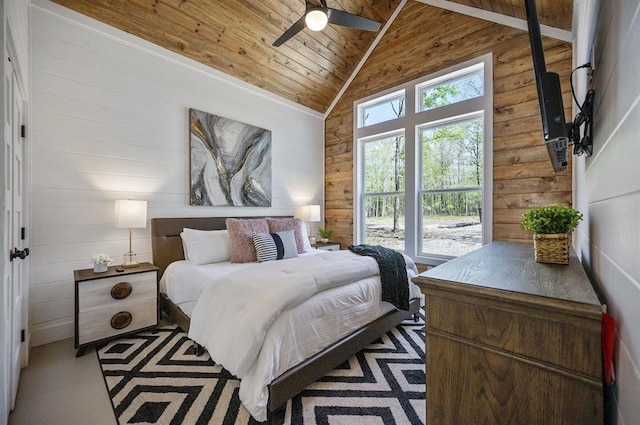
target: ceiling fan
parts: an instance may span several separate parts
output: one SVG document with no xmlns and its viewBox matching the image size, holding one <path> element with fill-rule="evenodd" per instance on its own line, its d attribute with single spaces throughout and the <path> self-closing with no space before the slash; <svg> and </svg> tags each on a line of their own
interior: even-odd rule
<svg viewBox="0 0 640 425">
<path fill-rule="evenodd" d="M 328 23 L 334 24 L 347 27 L 370 31 L 376 31 L 380 28 L 380 23 L 366 18 L 343 11 L 328 7 L 325 0 L 320 0 L 320 5 L 315 4 L 307 0 L 305 0 L 306 8 L 305 14 L 294 24 L 288 29 L 272 45 L 278 47 L 304 29 L 305 26 L 314 31 L 319 31 L 325 28 Z"/>
</svg>

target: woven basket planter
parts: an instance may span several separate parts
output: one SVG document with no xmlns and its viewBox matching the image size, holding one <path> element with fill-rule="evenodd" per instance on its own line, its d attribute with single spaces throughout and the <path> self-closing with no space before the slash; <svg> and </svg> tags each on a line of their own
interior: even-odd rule
<svg viewBox="0 0 640 425">
<path fill-rule="evenodd" d="M 535 261 L 543 263 L 565 264 L 569 264 L 569 233 L 563 234 L 534 234 L 533 237 L 534 243 Z"/>
</svg>

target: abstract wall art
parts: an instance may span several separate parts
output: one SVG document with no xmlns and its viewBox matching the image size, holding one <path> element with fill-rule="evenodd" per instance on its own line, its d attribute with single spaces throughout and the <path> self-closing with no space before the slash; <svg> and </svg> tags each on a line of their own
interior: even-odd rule
<svg viewBox="0 0 640 425">
<path fill-rule="evenodd" d="M 206 206 L 232 206 L 271 207 L 271 131 L 230 119 L 196 110 L 190 108 L 190 204 Z"/>
</svg>

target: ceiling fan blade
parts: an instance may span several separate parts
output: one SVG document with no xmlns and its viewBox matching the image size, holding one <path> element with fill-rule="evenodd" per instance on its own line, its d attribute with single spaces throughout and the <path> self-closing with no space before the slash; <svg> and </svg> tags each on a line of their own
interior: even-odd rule
<svg viewBox="0 0 640 425">
<path fill-rule="evenodd" d="M 305 16 L 303 16 L 292 26 L 288 29 L 272 44 L 274 47 L 278 47 L 294 36 L 299 32 L 305 28 Z"/>
<path fill-rule="evenodd" d="M 328 8 L 328 19 L 329 23 L 369 31 L 377 31 L 380 27 L 380 23 L 366 18 L 343 11 L 331 8 Z"/>
</svg>

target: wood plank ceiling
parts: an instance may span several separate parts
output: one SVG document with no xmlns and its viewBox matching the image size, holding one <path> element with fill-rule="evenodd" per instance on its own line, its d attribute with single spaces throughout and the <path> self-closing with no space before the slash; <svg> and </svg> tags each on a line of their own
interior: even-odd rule
<svg viewBox="0 0 640 425">
<path fill-rule="evenodd" d="M 349 78 L 376 37 L 376 33 L 330 25 L 322 31 L 314 32 L 306 29 L 278 48 L 272 46 L 273 42 L 305 13 L 305 0 L 53 0 L 54 2 L 209 66 L 251 84 L 322 113 L 326 111 Z M 384 25 L 399 5 L 401 0 L 328 0 L 328 6 L 376 20 Z M 538 0 L 538 10 L 541 23 L 566 30 L 571 30 L 571 0 Z M 522 0 L 451 0 L 453 2 L 510 16 L 525 18 Z"/>
</svg>

